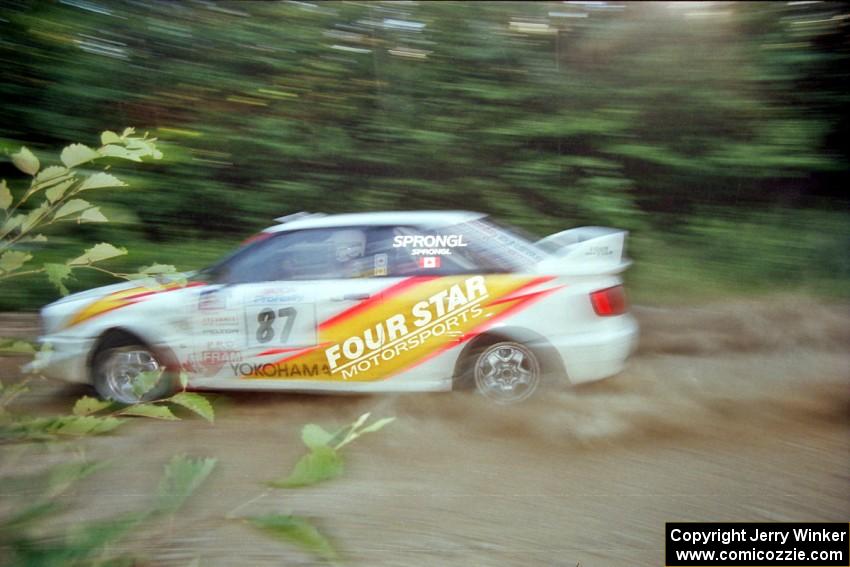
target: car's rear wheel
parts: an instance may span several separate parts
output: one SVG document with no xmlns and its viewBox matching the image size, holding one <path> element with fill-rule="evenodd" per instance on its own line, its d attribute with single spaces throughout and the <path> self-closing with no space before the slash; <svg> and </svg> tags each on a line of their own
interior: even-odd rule
<svg viewBox="0 0 850 567">
<path fill-rule="evenodd" d="M 165 365 L 149 347 L 141 344 L 120 344 L 116 345 L 105 345 L 94 356 L 92 367 L 93 384 L 97 392 L 102 398 L 126 404 L 132 404 L 161 398 L 170 394 L 173 389 L 173 380 Z M 142 392 L 136 382 L 142 373 L 153 373 L 159 376 L 153 387 L 146 392 Z"/>
<path fill-rule="evenodd" d="M 475 355 L 471 370 L 476 389 L 480 394 L 497 403 L 506 404 L 520 402 L 530 397 L 539 388 L 541 381 L 541 364 L 534 351 L 522 344 L 511 341 L 502 341 L 488 346 Z"/>
</svg>

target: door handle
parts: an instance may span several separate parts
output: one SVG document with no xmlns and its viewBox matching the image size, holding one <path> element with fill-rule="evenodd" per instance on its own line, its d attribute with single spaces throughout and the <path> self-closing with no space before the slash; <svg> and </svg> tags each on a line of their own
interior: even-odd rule
<svg viewBox="0 0 850 567">
<path fill-rule="evenodd" d="M 348 294 L 341 296 L 332 297 L 331 300 L 336 301 L 356 301 L 370 299 L 372 294 L 364 293 L 355 293 L 353 294 Z"/>
</svg>

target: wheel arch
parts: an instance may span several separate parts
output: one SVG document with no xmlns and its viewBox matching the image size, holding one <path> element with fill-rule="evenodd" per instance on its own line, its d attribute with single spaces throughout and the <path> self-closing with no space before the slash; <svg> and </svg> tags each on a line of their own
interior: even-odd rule
<svg viewBox="0 0 850 567">
<path fill-rule="evenodd" d="M 174 351 L 163 345 L 157 345 L 142 333 L 124 326 L 114 326 L 102 330 L 95 340 L 87 356 L 86 365 L 87 372 L 91 375 L 95 358 L 102 349 L 123 344 L 140 344 L 150 349 L 164 364 L 167 369 L 173 371 L 179 369 L 179 363 Z"/>
<path fill-rule="evenodd" d="M 555 347 L 542 335 L 524 327 L 514 327 L 508 326 L 489 330 L 476 336 L 467 343 L 456 360 L 453 375 L 453 383 L 457 384 L 464 376 L 468 368 L 468 364 L 476 350 L 502 341 L 512 341 L 522 344 L 532 350 L 538 358 L 542 368 L 542 372 L 545 377 L 564 377 L 569 380 L 563 359 Z"/>
</svg>

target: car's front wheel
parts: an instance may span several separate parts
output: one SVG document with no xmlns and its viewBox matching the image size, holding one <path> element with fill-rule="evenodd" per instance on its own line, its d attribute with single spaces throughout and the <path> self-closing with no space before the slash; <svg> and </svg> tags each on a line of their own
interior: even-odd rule
<svg viewBox="0 0 850 567">
<path fill-rule="evenodd" d="M 494 402 L 504 404 L 520 402 L 530 397 L 540 387 L 541 377 L 541 367 L 539 359 L 533 351 L 524 345 L 510 340 L 489 345 L 475 356 L 472 367 L 472 374 L 477 391 Z"/>
<path fill-rule="evenodd" d="M 105 345 L 95 354 L 92 365 L 92 374 L 93 384 L 97 392 L 102 398 L 126 404 L 132 404 L 161 398 L 170 394 L 173 388 L 173 381 L 164 364 L 150 348 L 141 344 L 121 344 L 119 345 Z M 144 384 L 154 382 L 149 389 Z"/>
</svg>

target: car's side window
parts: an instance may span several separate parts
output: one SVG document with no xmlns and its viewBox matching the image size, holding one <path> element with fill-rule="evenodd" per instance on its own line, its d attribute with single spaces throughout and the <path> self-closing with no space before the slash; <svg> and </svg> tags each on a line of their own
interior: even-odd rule
<svg viewBox="0 0 850 567">
<path fill-rule="evenodd" d="M 394 276 L 429 275 L 454 275 L 474 273 L 504 273 L 514 271 L 517 265 L 506 256 L 506 249 L 510 245 L 498 241 L 498 232 L 484 233 L 471 223 L 434 228 L 403 226 L 393 227 L 391 236 L 385 239 L 389 275 Z"/>
<path fill-rule="evenodd" d="M 376 264 L 376 275 L 395 277 L 418 275 L 447 275 L 476 272 L 476 266 L 461 255 L 452 254 L 453 239 L 441 237 L 442 244 L 437 245 L 428 231 L 412 226 L 387 226 L 374 228 L 370 232 L 367 252 Z"/>
<path fill-rule="evenodd" d="M 358 277 L 358 260 L 363 257 L 366 240 L 365 232 L 358 228 L 334 228 L 330 229 L 316 229 L 288 232 L 275 235 L 240 253 L 219 269 L 223 280 L 229 283 L 247 283 L 271 281 L 291 281 Z"/>
<path fill-rule="evenodd" d="M 412 226 L 384 226 L 321 228 L 279 233 L 251 245 L 214 268 L 216 280 L 222 283 L 251 283 L 255 282 L 414 276 L 419 275 L 452 275 L 474 273 L 502 273 L 514 270 L 514 263 L 504 249 L 511 246 L 498 240 L 498 231 L 483 232 L 470 223 L 432 229 Z"/>
</svg>

